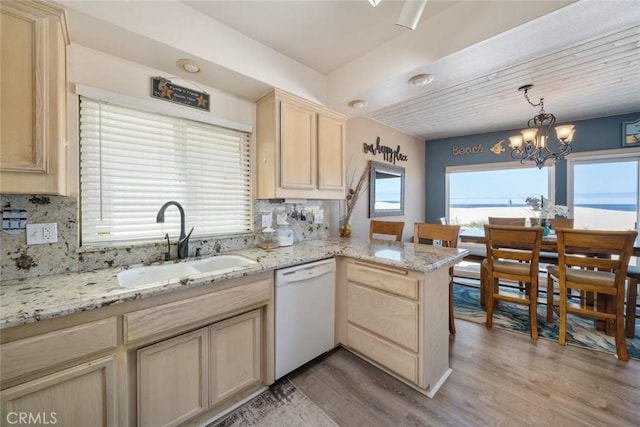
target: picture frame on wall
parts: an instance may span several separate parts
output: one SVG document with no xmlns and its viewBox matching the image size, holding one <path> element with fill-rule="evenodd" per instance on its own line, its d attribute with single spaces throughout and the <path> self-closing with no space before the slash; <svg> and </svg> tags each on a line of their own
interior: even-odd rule
<svg viewBox="0 0 640 427">
<path fill-rule="evenodd" d="M 630 146 L 640 146 L 640 117 L 634 121 L 623 122 L 622 127 L 622 135 L 623 139 L 622 143 L 623 147 Z"/>
</svg>

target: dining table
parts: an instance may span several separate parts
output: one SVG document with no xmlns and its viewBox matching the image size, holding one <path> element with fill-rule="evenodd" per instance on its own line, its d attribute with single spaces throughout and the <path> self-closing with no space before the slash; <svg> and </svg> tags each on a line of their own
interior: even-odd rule
<svg viewBox="0 0 640 427">
<path fill-rule="evenodd" d="M 557 263 L 557 259 L 552 256 L 545 256 L 545 253 L 558 255 L 557 238 L 556 233 L 552 233 L 546 236 L 543 236 L 541 246 L 541 261 L 547 263 Z M 464 243 L 485 244 L 484 229 L 462 229 L 459 234 L 459 242 Z M 613 307 L 612 301 L 604 295 L 599 295 L 596 299 L 597 309 L 601 311 L 610 311 Z M 595 320 L 596 329 L 603 331 L 608 335 L 614 336 L 614 327 L 613 322 L 606 322 L 602 320 Z M 634 243 L 632 257 L 640 257 L 640 236 Z M 593 304 L 593 297 L 587 299 L 587 304 Z M 476 259 L 479 256 L 475 255 Z"/>
</svg>

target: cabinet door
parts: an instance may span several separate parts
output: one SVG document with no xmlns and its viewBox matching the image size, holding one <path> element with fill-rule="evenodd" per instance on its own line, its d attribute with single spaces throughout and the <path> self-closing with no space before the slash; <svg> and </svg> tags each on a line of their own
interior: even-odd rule
<svg viewBox="0 0 640 427">
<path fill-rule="evenodd" d="M 334 118 L 323 114 L 318 114 L 318 188 L 321 190 L 328 190 L 339 191 L 342 198 L 345 185 L 344 157 L 345 153 L 345 124 L 344 120 Z"/>
<path fill-rule="evenodd" d="M 210 404 L 212 405 L 249 387 L 260 384 L 261 380 L 261 310 L 256 310 L 210 326 L 210 353 L 211 357 L 210 374 Z"/>
<path fill-rule="evenodd" d="M 0 143 L 0 192 L 13 193 L 49 193 L 64 194 L 66 190 L 66 153 L 64 147 L 66 131 L 66 77 L 65 48 L 67 37 L 63 10 L 43 2 L 0 2 L 0 48 L 2 66 L 0 70 Z"/>
<path fill-rule="evenodd" d="M 40 378 L 3 391 L 2 396 L 2 414 L 7 414 L 2 423 L 15 424 L 25 424 L 18 420 L 18 414 L 26 414 L 30 425 L 94 426 L 117 426 L 116 415 L 115 356 L 104 358 Z M 10 418 L 15 414 L 15 419 Z"/>
<path fill-rule="evenodd" d="M 208 332 L 207 327 L 199 330 L 176 337 L 142 349 L 138 350 L 138 426 L 148 426 L 153 427 L 178 425 L 184 421 L 207 409 L 208 405 Z"/>
<path fill-rule="evenodd" d="M 288 101 L 282 100 L 280 104 L 281 123 L 280 158 L 280 187 L 291 189 L 314 189 L 316 185 L 315 179 L 316 175 L 317 133 L 316 113 L 312 110 Z"/>
</svg>

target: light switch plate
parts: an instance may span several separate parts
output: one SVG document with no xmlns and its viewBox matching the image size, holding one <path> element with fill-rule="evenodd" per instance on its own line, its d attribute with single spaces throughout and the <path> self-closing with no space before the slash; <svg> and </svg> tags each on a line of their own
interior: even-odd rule
<svg viewBox="0 0 640 427">
<path fill-rule="evenodd" d="M 270 213 L 268 214 L 262 214 L 261 218 L 262 228 L 271 227 L 272 223 L 272 214 Z"/>
<path fill-rule="evenodd" d="M 317 224 L 323 224 L 324 220 L 324 217 L 323 212 L 319 212 L 314 214 L 314 223 Z"/>
<path fill-rule="evenodd" d="M 57 230 L 57 223 L 43 223 L 39 224 L 26 224 L 27 244 L 29 245 L 49 243 L 54 243 L 58 241 Z"/>
</svg>

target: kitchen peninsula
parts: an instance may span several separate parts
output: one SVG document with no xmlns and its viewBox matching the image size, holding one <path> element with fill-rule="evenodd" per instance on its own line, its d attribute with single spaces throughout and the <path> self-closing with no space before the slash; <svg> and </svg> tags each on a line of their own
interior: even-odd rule
<svg viewBox="0 0 640 427">
<path fill-rule="evenodd" d="M 2 331 L 2 403 L 5 410 L 30 410 L 34 398 L 44 402 L 41 411 L 57 409 L 59 420 L 67 412 L 86 404 L 88 419 L 100 425 L 152 425 L 169 418 L 181 422 L 205 419 L 254 394 L 274 379 L 273 325 L 274 309 L 273 271 L 277 269 L 333 257 L 337 258 L 336 293 L 336 345 L 341 344 L 429 396 L 434 394 L 450 373 L 448 365 L 448 268 L 464 256 L 464 251 L 439 247 L 382 241 L 367 242 L 348 239 L 305 242 L 268 251 L 254 248 L 232 252 L 257 261 L 253 265 L 222 274 L 168 281 L 147 287 L 127 289 L 119 287 L 116 268 L 2 282 L 0 327 Z M 175 401 L 174 390 L 167 384 L 153 384 L 154 369 L 174 369 L 188 365 L 188 372 L 176 372 L 176 376 L 193 378 L 194 391 Z M 70 385 L 78 388 L 71 403 L 68 397 Z M 181 360 L 193 360 L 194 364 L 179 364 Z"/>
</svg>

